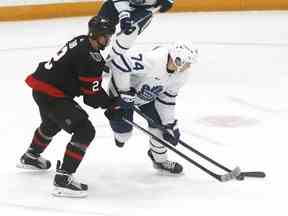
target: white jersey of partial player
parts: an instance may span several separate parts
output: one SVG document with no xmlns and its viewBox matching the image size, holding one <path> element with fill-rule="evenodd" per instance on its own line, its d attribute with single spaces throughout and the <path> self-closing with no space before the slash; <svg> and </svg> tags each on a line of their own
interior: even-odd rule
<svg viewBox="0 0 288 216">
<path fill-rule="evenodd" d="M 126 17 L 126 16 L 130 17 L 130 13 L 135 10 L 141 8 L 139 12 L 137 13 L 142 13 L 143 17 L 141 17 L 137 20 L 133 20 L 133 22 L 139 22 L 140 19 L 141 21 L 142 25 L 138 24 L 140 23 L 132 25 L 135 27 L 134 31 L 128 34 L 125 34 L 122 32 L 117 33 L 115 38 L 113 38 L 113 39 L 110 52 L 109 51 L 109 56 L 108 60 L 109 62 L 111 58 L 116 58 L 119 53 L 123 54 L 131 48 L 139 35 L 143 32 L 150 23 L 152 19 L 152 17 L 149 18 L 148 13 L 146 14 L 142 12 L 145 11 L 152 11 L 156 9 L 156 11 L 159 9 L 155 8 L 158 0 L 154 0 L 138 1 L 137 6 L 133 6 L 132 1 L 126 0 L 113 0 L 115 7 L 119 14 L 119 19 L 121 19 L 121 17 Z M 147 16 L 146 18 L 145 20 L 145 16 Z"/>
<path fill-rule="evenodd" d="M 116 0 L 112 0 L 116 8 L 119 12 L 126 11 L 131 11 L 135 9 L 133 6 L 133 1 L 127 0 L 120 0 L 122 1 Z M 157 4 L 157 0 L 148 0 L 144 1 L 140 3 L 140 2 L 135 4 L 135 5 L 142 6 L 155 6 Z"/>
<path fill-rule="evenodd" d="M 161 118 L 162 124 L 172 123 L 174 121 L 175 111 L 176 97 L 180 88 L 184 85 L 185 81 L 189 73 L 188 71 L 171 73 L 168 73 L 167 69 L 168 53 L 168 47 L 158 47 L 151 51 L 147 52 L 133 52 L 129 51 L 124 55 L 120 55 L 109 62 L 109 66 L 112 73 L 113 79 L 110 83 L 109 87 L 113 95 L 118 95 L 114 87 L 114 84 L 119 91 L 129 91 L 130 87 L 134 88 L 136 92 L 135 106 L 140 106 L 155 100 L 155 106 Z"/>
</svg>

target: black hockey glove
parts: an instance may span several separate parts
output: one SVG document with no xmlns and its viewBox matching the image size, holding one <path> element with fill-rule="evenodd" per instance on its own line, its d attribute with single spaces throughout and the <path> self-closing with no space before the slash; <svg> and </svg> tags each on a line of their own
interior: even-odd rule
<svg viewBox="0 0 288 216">
<path fill-rule="evenodd" d="M 115 105 L 112 105 L 105 110 L 104 115 L 106 116 L 108 120 L 113 121 L 120 121 L 124 119 L 122 118 L 126 115 L 125 114 L 124 110 L 120 108 L 117 104 L 113 104 Z"/>
<path fill-rule="evenodd" d="M 101 88 L 97 93 L 96 95 L 84 95 L 83 98 L 84 103 L 89 106 L 95 108 L 95 109 L 100 107 L 102 108 L 106 108 L 112 104 L 112 103 L 110 98 L 102 87 Z"/>
<path fill-rule="evenodd" d="M 178 144 L 180 137 L 180 132 L 177 125 L 177 120 L 173 121 L 175 122 L 165 125 L 164 126 L 166 130 L 167 131 L 163 132 L 163 139 L 175 146 Z"/>
<path fill-rule="evenodd" d="M 121 14 L 120 12 L 119 19 L 120 25 L 121 31 L 122 31 L 126 34 L 130 34 L 132 30 L 132 20 L 130 16 L 130 13 L 128 12 L 122 12 Z"/>
<path fill-rule="evenodd" d="M 164 12 L 168 11 L 173 5 L 174 4 L 174 0 L 158 0 L 158 5 L 161 6 L 159 10 L 159 12 L 163 13 Z"/>
</svg>

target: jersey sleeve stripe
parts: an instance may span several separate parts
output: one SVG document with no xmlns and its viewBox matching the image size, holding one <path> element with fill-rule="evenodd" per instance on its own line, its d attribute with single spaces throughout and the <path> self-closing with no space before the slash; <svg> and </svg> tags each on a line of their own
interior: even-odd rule
<svg viewBox="0 0 288 216">
<path fill-rule="evenodd" d="M 88 89 L 82 88 L 80 88 L 81 92 L 86 95 L 94 95 L 97 93 L 94 91 L 92 91 Z"/>
<path fill-rule="evenodd" d="M 79 76 L 79 79 L 80 81 L 92 83 L 96 81 L 102 81 L 102 76 L 90 77 Z"/>
<path fill-rule="evenodd" d="M 149 141 L 150 145 L 154 147 L 155 148 L 162 149 L 166 149 L 165 146 L 158 146 L 154 145 L 151 141 Z"/>
<path fill-rule="evenodd" d="M 172 98 L 177 97 L 177 93 L 176 95 L 169 94 L 168 92 L 164 92 L 165 95 L 169 97 L 174 97 Z"/>
<path fill-rule="evenodd" d="M 127 48 L 121 45 L 117 39 L 116 42 L 116 43 L 118 47 L 124 50 L 128 50 L 130 48 Z"/>
<path fill-rule="evenodd" d="M 130 66 L 128 69 L 125 69 L 119 65 L 113 60 L 111 61 L 113 65 L 114 66 L 119 70 L 123 72 L 131 72 Z"/>
<path fill-rule="evenodd" d="M 50 84 L 44 82 L 36 79 L 32 76 L 34 75 L 29 75 L 26 79 L 25 81 L 28 85 L 29 86 L 33 89 L 40 92 L 45 93 L 51 96 L 58 97 L 65 97 L 65 96 L 64 92 L 60 90 L 54 86 Z"/>
<path fill-rule="evenodd" d="M 112 51 L 119 56 L 122 62 L 123 62 L 127 69 L 125 69 L 117 64 L 113 58 L 112 63 L 115 67 L 124 72 L 131 72 L 132 70 L 128 63 L 127 62 L 124 56 L 120 53 L 118 53 L 112 46 Z"/>
</svg>

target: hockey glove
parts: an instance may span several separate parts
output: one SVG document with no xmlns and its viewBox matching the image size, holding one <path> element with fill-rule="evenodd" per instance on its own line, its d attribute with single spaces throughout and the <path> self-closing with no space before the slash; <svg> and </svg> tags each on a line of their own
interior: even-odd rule
<svg viewBox="0 0 288 216">
<path fill-rule="evenodd" d="M 164 126 L 166 130 L 167 131 L 163 132 L 163 139 L 175 146 L 178 144 L 180 137 L 180 132 L 177 125 L 177 120 L 173 121 L 175 122 L 165 125 Z"/>
<path fill-rule="evenodd" d="M 84 103 L 89 106 L 95 108 L 95 109 L 100 107 L 102 108 L 106 108 L 112 104 L 110 101 L 111 100 L 110 98 L 102 87 L 101 87 L 99 91 L 98 91 L 96 95 L 84 95 L 83 98 Z"/>
<path fill-rule="evenodd" d="M 160 13 L 166 12 L 167 11 L 173 6 L 174 2 L 174 0 L 158 0 L 158 5 L 161 6 L 159 10 Z"/>
<path fill-rule="evenodd" d="M 118 100 L 118 104 L 121 108 L 122 109 L 126 110 L 130 109 L 134 106 L 135 96 L 135 90 L 132 89 L 132 90 L 119 92 L 120 96 Z"/>
<path fill-rule="evenodd" d="M 122 31 L 126 34 L 130 34 L 132 30 L 132 20 L 130 16 L 130 13 L 126 11 L 125 12 L 121 12 L 119 15 L 119 19 L 121 31 Z"/>
<path fill-rule="evenodd" d="M 104 114 L 108 120 L 113 121 L 120 121 L 124 119 L 122 118 L 126 115 L 125 114 L 124 110 L 120 108 L 117 104 L 115 104 L 111 106 L 105 110 Z"/>
</svg>

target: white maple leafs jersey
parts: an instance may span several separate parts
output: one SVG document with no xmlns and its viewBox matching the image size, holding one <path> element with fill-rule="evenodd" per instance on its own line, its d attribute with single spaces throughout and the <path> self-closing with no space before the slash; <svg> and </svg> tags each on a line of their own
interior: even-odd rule
<svg viewBox="0 0 288 216">
<path fill-rule="evenodd" d="M 157 0 L 147 0 L 140 2 L 142 1 L 136 1 L 134 2 L 139 2 L 134 4 L 133 5 L 133 1 L 127 0 L 112 0 L 115 6 L 116 10 L 120 13 L 124 11 L 131 11 L 135 10 L 135 7 L 140 6 L 153 7 L 157 4 Z"/>
<path fill-rule="evenodd" d="M 172 123 L 174 121 L 176 100 L 179 90 L 184 84 L 189 73 L 188 71 L 180 72 L 168 73 L 167 69 L 168 53 L 168 47 L 160 47 L 151 51 L 143 53 L 139 52 L 128 52 L 124 55 L 120 55 L 109 63 L 110 68 L 113 76 L 113 81 L 111 82 L 109 87 L 113 95 L 117 95 L 117 91 L 114 89 L 115 85 L 118 91 L 128 91 L 132 86 L 136 91 L 135 105 L 140 106 L 155 100 L 155 106 L 161 118 L 162 124 Z"/>
</svg>

